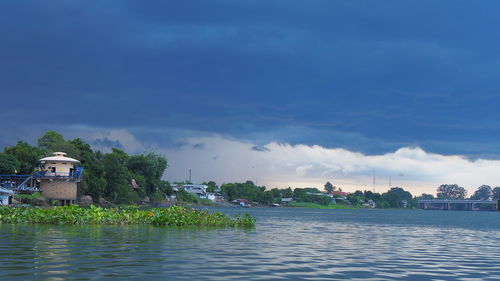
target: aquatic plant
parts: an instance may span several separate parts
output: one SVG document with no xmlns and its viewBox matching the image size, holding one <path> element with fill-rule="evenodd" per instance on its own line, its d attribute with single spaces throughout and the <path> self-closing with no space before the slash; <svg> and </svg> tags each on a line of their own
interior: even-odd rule
<svg viewBox="0 0 500 281">
<path fill-rule="evenodd" d="M 203 226 L 226 227 L 250 227 L 255 225 L 256 220 L 248 214 L 244 216 L 238 215 L 233 219 L 219 212 L 212 213 L 206 210 L 197 210 L 190 208 L 175 206 L 167 208 L 155 208 L 143 210 L 136 207 L 114 208 L 109 209 L 93 206 L 89 208 L 83 208 L 76 205 L 69 206 L 59 206 L 50 208 L 28 207 L 0 207 L 0 222 L 13 223 L 65 224 L 105 224 L 109 225 L 140 224 L 150 224 L 160 226 Z"/>
</svg>

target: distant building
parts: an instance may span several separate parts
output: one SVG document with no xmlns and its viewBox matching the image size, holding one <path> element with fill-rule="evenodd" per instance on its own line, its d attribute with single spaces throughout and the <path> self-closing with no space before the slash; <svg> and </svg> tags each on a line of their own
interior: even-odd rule
<svg viewBox="0 0 500 281">
<path fill-rule="evenodd" d="M 234 203 L 232 204 L 237 204 L 243 207 L 250 207 L 251 204 L 249 200 L 245 199 L 236 199 L 230 202 Z"/>
<path fill-rule="evenodd" d="M 0 187 L 0 205 L 7 205 L 11 204 L 12 200 L 12 197 L 14 193 L 13 191 L 2 187 Z"/>
<path fill-rule="evenodd" d="M 408 206 L 408 201 L 407 200 L 403 200 L 401 201 L 402 205 L 403 208 L 407 208 Z"/>
<path fill-rule="evenodd" d="M 365 203 L 364 202 L 363 206 L 371 208 L 376 208 L 376 203 L 372 200 L 371 199 L 369 200 Z"/>
<path fill-rule="evenodd" d="M 339 191 L 335 191 L 334 190 L 333 195 L 339 197 L 343 199 L 346 199 L 349 194 L 348 192 Z"/>
<path fill-rule="evenodd" d="M 183 185 L 181 188 L 185 190 L 186 192 L 195 194 L 199 195 L 202 194 L 206 194 L 206 189 L 207 191 L 208 186 L 204 185 L 186 184 L 188 185 Z"/>
<path fill-rule="evenodd" d="M 207 190 L 208 186 L 206 185 L 186 184 L 188 185 L 182 185 L 184 186 L 177 185 L 174 187 L 174 191 L 179 191 L 177 190 L 183 189 L 187 192 L 192 194 L 196 194 L 198 196 L 202 199 L 206 199 L 210 200 L 214 202 L 219 201 L 223 201 L 223 200 L 222 196 L 215 194 L 217 193 L 213 193 L 207 192 Z"/>
</svg>

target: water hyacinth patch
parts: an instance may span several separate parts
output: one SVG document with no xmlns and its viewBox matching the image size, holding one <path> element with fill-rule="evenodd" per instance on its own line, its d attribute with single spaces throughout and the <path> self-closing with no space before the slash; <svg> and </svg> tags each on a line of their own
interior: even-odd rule
<svg viewBox="0 0 500 281">
<path fill-rule="evenodd" d="M 234 220 L 219 212 L 211 213 L 205 210 L 197 210 L 189 208 L 174 206 L 167 208 L 156 208 L 145 210 L 141 210 L 136 207 L 118 208 L 113 208 L 107 209 L 99 207 L 93 206 L 89 208 L 82 208 L 76 205 L 69 206 L 61 206 L 49 208 L 29 207 L 21 207 L 17 208 L 9 207 L 0 207 L 0 222 L 11 223 L 28 223 L 51 224 L 104 224 L 109 225 L 140 224 L 150 224 L 158 226 L 202 226 L 225 227 L 250 227 L 255 225 L 256 220 L 248 214 L 244 216 L 236 216 Z"/>
</svg>

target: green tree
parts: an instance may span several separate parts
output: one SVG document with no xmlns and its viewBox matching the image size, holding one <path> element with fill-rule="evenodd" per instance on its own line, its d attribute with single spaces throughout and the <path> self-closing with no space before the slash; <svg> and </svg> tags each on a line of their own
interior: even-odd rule
<svg viewBox="0 0 500 281">
<path fill-rule="evenodd" d="M 0 174 L 14 174 L 17 170 L 19 166 L 19 164 L 16 158 L 12 155 L 0 152 Z"/>
<path fill-rule="evenodd" d="M 388 205 L 392 208 L 399 208 L 403 207 L 403 200 L 406 200 L 410 208 L 412 205 L 416 204 L 412 201 L 413 197 L 410 192 L 406 191 L 402 188 L 398 187 L 393 187 L 387 192 L 383 194 L 382 195 L 382 200 L 388 203 Z"/>
<path fill-rule="evenodd" d="M 439 186 L 437 190 L 437 198 L 440 199 L 465 199 L 467 192 L 465 188 L 461 187 L 456 184 L 444 184 L 440 186 Z"/>
<path fill-rule="evenodd" d="M 38 139 L 38 147 L 44 149 L 53 151 L 56 146 L 60 144 L 62 144 L 66 142 L 61 134 L 55 131 L 49 131 L 45 133 L 45 135 Z"/>
<path fill-rule="evenodd" d="M 282 193 L 282 198 L 292 198 L 293 196 L 293 192 L 291 188 L 292 187 L 287 187 L 289 188 L 284 189 Z"/>
<path fill-rule="evenodd" d="M 131 179 L 130 173 L 125 165 L 129 156 L 123 151 L 119 149 L 113 148 L 111 153 L 104 154 L 103 161 L 105 174 L 106 186 L 106 198 L 116 203 L 123 203 L 128 204 L 133 203 L 137 203 L 139 196 L 133 191 L 130 183 Z"/>
<path fill-rule="evenodd" d="M 211 193 L 215 192 L 215 189 L 216 191 L 218 187 L 217 185 L 214 181 L 210 181 L 208 182 L 203 182 L 202 184 L 207 186 L 207 192 L 211 192 Z"/>
<path fill-rule="evenodd" d="M 135 174 L 143 176 L 146 180 L 146 193 L 149 195 L 156 191 L 161 182 L 161 178 L 164 172 L 167 167 L 167 159 L 163 156 L 157 154 L 150 152 L 145 155 L 138 155 L 129 157 L 126 163 L 128 169 Z"/>
<path fill-rule="evenodd" d="M 434 196 L 432 194 L 428 194 L 424 193 L 422 195 L 418 197 L 418 199 L 425 200 L 427 200 L 434 199 Z"/>
<path fill-rule="evenodd" d="M 471 199 L 476 200 L 491 200 L 493 196 L 493 192 L 492 188 L 488 185 L 481 185 L 474 193 L 471 197 Z"/>
<path fill-rule="evenodd" d="M 293 198 L 297 201 L 304 201 L 307 195 L 307 193 L 305 189 L 301 188 L 295 188 L 293 191 Z"/>
<path fill-rule="evenodd" d="M 103 154 L 99 151 L 94 152 L 89 145 L 80 139 L 78 138 L 68 142 L 76 149 L 79 156 L 73 155 L 72 156 L 79 160 L 83 169 L 83 179 L 79 186 L 78 190 L 79 194 L 91 195 L 95 202 L 99 202 L 99 199 L 105 195 L 106 188 L 107 184 L 105 178 L 105 172 L 103 162 Z"/>
<path fill-rule="evenodd" d="M 328 180 L 324 186 L 324 190 L 325 189 L 327 193 L 333 193 L 335 188 Z"/>
<path fill-rule="evenodd" d="M 11 156 L 15 157 L 18 163 L 17 170 L 19 174 L 32 174 L 34 170 L 38 163 L 39 159 L 44 156 L 44 151 L 38 148 L 39 147 L 34 147 L 23 141 L 19 141 L 15 146 L 9 147 L 4 147 L 4 153 Z"/>
<path fill-rule="evenodd" d="M 498 187 L 493 188 L 492 192 L 493 192 L 492 198 L 494 199 L 492 200 L 499 200 L 500 198 L 500 187 L 496 186 Z"/>
<path fill-rule="evenodd" d="M 347 195 L 347 200 L 354 206 L 358 206 L 364 203 L 364 196 L 363 198 L 362 193 L 360 190 L 361 195 L 355 193 Z"/>
<path fill-rule="evenodd" d="M 244 183 L 233 183 L 223 184 L 221 187 L 221 191 L 224 196 L 229 200 L 240 199 L 238 198 L 245 199 L 252 201 L 258 201 L 259 195 L 265 191 L 265 186 L 258 186 L 254 185 L 252 181 L 248 181 Z"/>
</svg>

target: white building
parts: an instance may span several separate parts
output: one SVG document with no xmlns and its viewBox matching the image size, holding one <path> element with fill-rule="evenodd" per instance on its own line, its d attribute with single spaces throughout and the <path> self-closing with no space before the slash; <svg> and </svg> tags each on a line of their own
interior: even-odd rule
<svg viewBox="0 0 500 281">
<path fill-rule="evenodd" d="M 207 190 L 208 186 L 204 185 L 186 184 L 188 185 L 184 185 L 181 187 L 177 187 L 183 189 L 187 192 L 189 193 L 198 195 L 200 199 L 208 199 L 212 201 L 216 201 L 216 194 L 207 192 Z"/>
<path fill-rule="evenodd" d="M 14 193 L 12 190 L 10 190 L 0 187 L 0 205 L 8 205 L 11 203 L 12 199 L 12 197 Z"/>
</svg>

